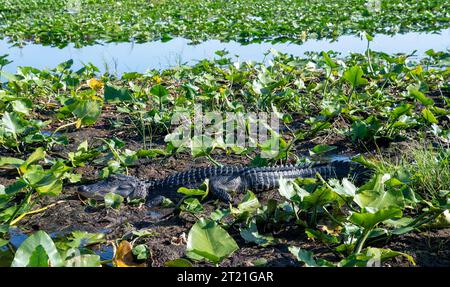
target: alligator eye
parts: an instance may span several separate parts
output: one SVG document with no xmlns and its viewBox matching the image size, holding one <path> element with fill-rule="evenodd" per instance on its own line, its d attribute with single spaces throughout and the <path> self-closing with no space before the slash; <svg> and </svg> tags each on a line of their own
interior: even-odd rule
<svg viewBox="0 0 450 287">
<path fill-rule="evenodd" d="M 122 184 L 124 185 L 120 185 L 119 188 L 119 189 L 124 190 L 132 189 L 133 187 L 132 185 L 126 184 Z"/>
</svg>

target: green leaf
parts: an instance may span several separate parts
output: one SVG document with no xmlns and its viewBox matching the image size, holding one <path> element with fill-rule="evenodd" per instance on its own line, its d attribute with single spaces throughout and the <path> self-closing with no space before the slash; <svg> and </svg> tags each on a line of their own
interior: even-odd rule
<svg viewBox="0 0 450 287">
<path fill-rule="evenodd" d="M 366 85 L 368 82 L 368 80 L 362 77 L 365 74 L 360 66 L 353 66 L 344 72 L 343 77 L 346 80 L 355 88 L 361 85 Z"/>
<path fill-rule="evenodd" d="M 105 88 L 104 94 L 104 98 L 106 102 L 116 102 L 114 103 L 120 102 L 132 101 L 132 96 L 129 90 L 125 88 L 120 88 L 108 85 L 106 85 Z"/>
<path fill-rule="evenodd" d="M 26 99 L 21 99 L 23 100 L 17 100 L 11 101 L 11 105 L 13 110 L 16 112 L 21 113 L 25 115 L 28 115 L 29 111 L 32 107 L 32 103 L 30 100 Z"/>
<path fill-rule="evenodd" d="M 45 158 L 45 152 L 44 148 L 40 147 L 38 148 L 36 148 L 32 154 L 27 158 L 26 163 L 28 165 L 29 165 Z"/>
<path fill-rule="evenodd" d="M 186 253 L 188 257 L 196 260 L 205 259 L 213 263 L 218 264 L 225 258 L 231 255 L 235 251 L 239 249 L 239 248 L 235 241 L 228 233 L 228 232 L 221 227 L 214 221 L 203 218 L 196 222 L 189 232 L 188 236 Z"/>
<path fill-rule="evenodd" d="M 358 155 L 354 157 L 353 156 L 352 161 L 355 162 L 362 164 L 362 165 L 374 170 L 375 170 L 378 168 L 378 164 L 377 163 L 366 158 L 362 155 Z"/>
<path fill-rule="evenodd" d="M 38 245 L 33 252 L 30 258 L 29 263 L 27 266 L 30 267 L 48 267 L 49 262 L 49 258 L 44 248 L 40 245 Z"/>
<path fill-rule="evenodd" d="M 16 136 L 24 131 L 27 123 L 18 115 L 14 113 L 10 113 L 6 111 L 3 115 L 1 123 L 0 127 L 1 126 L 5 127 L 4 128 L 5 132 L 10 133 Z"/>
<path fill-rule="evenodd" d="M 240 234 L 243 239 L 247 242 L 251 242 L 264 247 L 269 245 L 273 243 L 275 239 L 271 236 L 261 235 L 258 231 L 255 220 L 254 220 L 245 228 L 240 228 Z"/>
<path fill-rule="evenodd" d="M 14 254 L 11 250 L 7 249 L 6 250 L 2 249 L 0 249 L 0 267 L 10 267 L 13 260 Z"/>
<path fill-rule="evenodd" d="M 381 262 L 384 262 L 389 259 L 394 257 L 401 256 L 405 257 L 406 259 L 414 265 L 416 265 L 415 261 L 414 261 L 413 257 L 405 253 L 391 250 L 390 249 L 386 249 L 370 247 L 366 249 L 366 254 L 370 256 L 371 255 L 375 257 L 381 258 Z"/>
<path fill-rule="evenodd" d="M 1 194 L 12 195 L 20 191 L 24 188 L 28 186 L 28 184 L 22 179 L 18 179 L 17 181 L 11 184 L 4 189 L 4 192 L 0 193 Z"/>
<path fill-rule="evenodd" d="M 400 235 L 408 233 L 414 230 L 415 228 L 413 227 L 407 227 L 409 226 L 404 227 L 396 228 L 389 233 L 396 235 Z"/>
<path fill-rule="evenodd" d="M 33 260 L 36 260 L 36 256 L 41 254 L 34 254 L 35 250 L 40 246 L 44 250 L 48 257 L 49 265 L 53 267 L 63 266 L 63 261 L 60 255 L 57 250 L 55 245 L 49 235 L 43 231 L 38 231 L 27 238 L 20 246 L 17 250 L 13 261 L 11 267 L 25 267 L 29 265 L 34 253 Z"/>
<path fill-rule="evenodd" d="M 203 156 L 210 154 L 214 147 L 214 143 L 212 138 L 208 136 L 204 135 L 200 135 L 202 136 L 195 136 L 192 138 L 191 153 L 194 157 L 198 157 Z"/>
<path fill-rule="evenodd" d="M 366 229 L 371 229 L 381 222 L 389 219 L 398 218 L 402 216 L 402 212 L 400 208 L 394 207 L 388 207 L 390 208 L 380 209 L 374 213 L 366 212 L 355 212 L 350 216 L 349 221 L 353 223 Z"/>
<path fill-rule="evenodd" d="M 421 92 L 418 90 L 414 88 L 410 88 L 409 90 L 409 94 L 415 98 L 416 100 L 420 101 L 423 105 L 428 106 L 432 105 L 434 104 L 434 100 L 426 96 Z"/>
<path fill-rule="evenodd" d="M 140 238 L 142 237 L 146 237 L 155 236 L 156 234 L 156 232 L 151 229 L 146 229 L 148 230 L 143 229 L 145 230 L 141 230 L 133 231 L 132 233 L 133 235 Z"/>
<path fill-rule="evenodd" d="M 203 206 L 199 201 L 197 198 L 188 198 L 183 201 L 183 203 L 180 208 L 182 209 L 180 210 L 186 211 L 192 213 L 198 213 L 204 210 Z"/>
<path fill-rule="evenodd" d="M 279 181 L 279 191 L 280 195 L 281 195 L 287 199 L 290 200 L 295 196 L 297 195 L 296 191 L 294 187 L 295 182 L 289 179 L 280 178 Z"/>
<path fill-rule="evenodd" d="M 66 260 L 65 265 L 65 267 L 101 267 L 101 259 L 99 255 L 91 254 L 82 254 L 84 255 L 79 255 Z"/>
<path fill-rule="evenodd" d="M 322 145 L 315 145 L 310 151 L 310 155 L 318 155 L 323 154 L 336 149 L 337 148 L 336 146 Z"/>
<path fill-rule="evenodd" d="M 154 86 L 153 86 L 150 91 L 152 94 L 157 96 L 160 97 L 168 95 L 168 93 L 167 89 L 163 86 L 159 84 Z"/>
<path fill-rule="evenodd" d="M 77 248 L 84 247 L 95 244 L 101 243 L 106 241 L 105 236 L 105 234 L 101 233 L 90 233 L 82 231 L 73 231 L 68 238 L 70 241 L 66 244 L 69 246 L 73 248 Z"/>
<path fill-rule="evenodd" d="M 163 264 L 167 267 L 193 267 L 193 265 L 189 260 L 181 258 L 176 259 L 165 262 L 165 264 Z"/>
<path fill-rule="evenodd" d="M 104 197 L 105 207 L 110 208 L 116 209 L 120 207 L 124 200 L 124 198 L 118 194 L 112 193 L 107 193 Z"/>
<path fill-rule="evenodd" d="M 153 86 L 150 91 L 150 93 L 158 97 L 160 101 L 161 104 L 165 98 L 166 99 L 169 94 L 168 90 L 163 86 L 159 84 L 154 86 Z"/>
<path fill-rule="evenodd" d="M 2 209 L 0 212 L 0 222 L 2 223 L 12 220 L 12 216 L 16 213 L 19 207 L 17 206 L 19 205 L 13 205 L 6 208 L 4 207 L 8 206 L 4 204 L 5 202 L 2 200 L 0 203 L 2 203 Z M 6 198 L 6 204 L 9 198 L 7 196 Z"/>
<path fill-rule="evenodd" d="M 426 108 L 422 110 L 422 115 L 427 122 L 437 124 L 438 122 L 438 121 L 434 115 L 429 109 Z"/>
<path fill-rule="evenodd" d="M 173 39 L 170 35 L 171 34 L 164 33 L 161 37 L 161 42 L 164 43 L 169 41 Z"/>
<path fill-rule="evenodd" d="M 329 53 L 327 53 L 323 51 L 322 53 L 321 53 L 328 67 L 329 66 L 331 68 L 335 68 L 339 66 L 332 60 L 328 54 Z"/>
<path fill-rule="evenodd" d="M 56 68 L 57 71 L 62 72 L 68 69 L 70 69 L 70 66 L 71 68 L 74 62 L 73 59 L 69 59 L 71 60 L 68 60 L 59 64 Z"/>
<path fill-rule="evenodd" d="M 342 267 L 365 267 L 373 264 L 369 264 L 371 259 L 375 264 L 374 256 L 370 256 L 363 253 L 358 253 L 360 254 L 352 254 L 349 256 L 341 260 L 337 265 L 337 266 Z"/>
<path fill-rule="evenodd" d="M 353 198 L 356 194 L 356 188 L 353 183 L 351 183 L 348 179 L 344 178 L 341 185 L 338 180 L 330 180 L 329 182 L 331 187 L 332 186 L 333 187 L 333 191 L 342 196 L 348 198 Z"/>
<path fill-rule="evenodd" d="M 337 195 L 331 190 L 325 187 L 319 187 L 321 188 L 317 188 L 314 192 L 303 198 L 303 204 L 304 208 L 318 207 L 323 206 L 334 201 L 338 199 Z"/>
<path fill-rule="evenodd" d="M 176 191 L 187 196 L 202 196 L 202 201 L 208 195 L 209 191 L 209 179 L 205 179 L 205 180 L 202 184 L 198 189 L 191 189 L 183 187 L 181 187 Z"/>
<path fill-rule="evenodd" d="M 4 239 L 0 238 L 0 247 L 2 247 L 6 245 L 6 243 L 7 245 L 9 241 Z"/>
<path fill-rule="evenodd" d="M 216 210 L 210 213 L 210 218 L 215 221 L 220 221 L 226 217 L 231 214 L 231 213 L 230 209 L 216 209 Z"/>
<path fill-rule="evenodd" d="M 149 258 L 150 252 L 146 245 L 144 244 L 139 244 L 141 245 L 134 246 L 132 250 L 133 255 L 139 260 L 144 260 L 148 258 Z"/>
<path fill-rule="evenodd" d="M 338 267 L 379 267 L 387 260 L 394 257 L 401 256 L 405 257 L 409 261 L 414 265 L 416 264 L 413 258 L 409 255 L 405 253 L 391 250 L 389 249 L 385 249 L 369 247 L 362 252 L 358 254 L 353 254 L 342 260 L 338 263 Z"/>
<path fill-rule="evenodd" d="M 315 260 L 313 257 L 313 253 L 309 251 L 303 249 L 299 247 L 291 246 L 287 248 L 294 256 L 298 261 L 304 263 L 306 267 L 332 267 L 335 265 L 330 262 L 326 260 L 321 259 Z"/>
<path fill-rule="evenodd" d="M 313 253 L 309 251 L 294 246 L 290 246 L 288 249 L 297 259 L 299 261 L 304 263 L 306 267 L 318 267 L 318 265 L 314 259 L 313 257 Z"/>
<path fill-rule="evenodd" d="M 364 34 L 366 38 L 368 41 L 369 42 L 373 41 L 373 39 L 374 37 L 370 34 L 366 32 Z"/>
<path fill-rule="evenodd" d="M 367 125 L 365 122 L 361 121 L 356 121 L 352 123 L 351 129 L 351 133 L 352 141 L 360 140 L 364 140 L 369 134 L 369 130 Z"/>
<path fill-rule="evenodd" d="M 305 196 L 309 196 L 310 194 L 305 190 L 299 187 L 297 183 L 293 180 L 292 179 L 288 179 L 280 178 L 279 181 L 279 193 L 284 197 L 289 200 L 296 201 L 294 202 L 302 201 Z"/>
<path fill-rule="evenodd" d="M 407 104 L 403 103 L 402 104 L 396 107 L 391 113 L 391 119 L 397 119 L 401 116 L 409 113 L 413 107 L 411 104 Z"/>
<path fill-rule="evenodd" d="M 267 265 L 268 261 L 267 259 L 263 258 L 259 258 L 257 259 L 256 259 L 251 262 L 253 266 L 258 267 L 262 267 L 266 265 Z"/>
<path fill-rule="evenodd" d="M 45 152 L 43 148 L 41 147 L 37 148 L 34 151 L 20 167 L 20 171 L 25 174 L 29 165 L 45 158 Z"/>
<path fill-rule="evenodd" d="M 262 144 L 258 144 L 261 150 L 261 157 L 267 159 L 272 159 L 280 155 L 280 152 L 283 151 L 283 146 L 287 145 L 286 144 L 284 140 L 285 139 L 282 139 L 280 135 L 273 133 L 272 134 L 269 139 L 265 140 Z"/>
<path fill-rule="evenodd" d="M 15 166 L 16 168 L 20 166 L 20 165 L 24 163 L 24 160 L 11 157 L 0 157 L 0 167 L 10 165 Z"/>
<path fill-rule="evenodd" d="M 81 100 L 77 102 L 70 108 L 73 115 L 77 117 L 81 122 L 81 124 L 86 125 L 91 125 L 95 123 L 100 115 L 102 110 L 101 104 L 99 101 L 91 100 Z"/>
<path fill-rule="evenodd" d="M 436 229 L 449 228 L 450 226 L 450 213 L 449 209 L 447 209 L 444 211 L 436 218 L 429 223 L 425 225 L 427 227 Z M 450 205 L 450 201 L 449 199 L 449 204 L 447 205 Z"/>
<path fill-rule="evenodd" d="M 368 210 L 375 211 L 381 209 L 387 208 L 392 206 L 400 208 L 404 206 L 404 197 L 402 192 L 400 189 L 392 188 L 386 188 L 385 182 L 391 178 L 389 174 L 377 174 L 375 177 L 363 186 L 359 188 L 355 197 L 354 196 L 354 200 L 359 206 Z"/>
<path fill-rule="evenodd" d="M 258 199 L 254 193 L 250 191 L 248 191 L 245 195 L 241 202 L 238 205 L 238 209 L 242 214 L 242 212 L 246 212 L 253 213 L 254 212 L 261 206 Z"/>
<path fill-rule="evenodd" d="M 183 187 L 181 187 L 176 191 L 179 193 L 181 193 L 188 196 L 201 196 L 205 195 L 206 191 L 201 189 L 191 189 Z"/>
<path fill-rule="evenodd" d="M 335 236 L 330 235 L 325 233 L 318 230 L 308 228 L 306 229 L 305 230 L 305 234 L 311 239 L 317 239 L 321 241 L 326 244 L 335 244 L 339 243 L 339 239 Z"/>
<path fill-rule="evenodd" d="M 47 195 L 51 195 L 55 196 L 61 193 L 62 189 L 62 181 L 56 177 L 51 171 L 46 171 L 35 168 L 31 169 L 29 168 L 23 176 L 24 179 L 28 181 L 28 182 L 38 193 Z M 33 165 L 32 167 L 38 167 Z"/>
</svg>

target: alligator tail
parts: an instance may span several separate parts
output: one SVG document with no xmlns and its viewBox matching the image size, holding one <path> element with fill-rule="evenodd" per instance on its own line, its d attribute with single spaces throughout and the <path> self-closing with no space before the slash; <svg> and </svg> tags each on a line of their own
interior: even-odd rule
<svg viewBox="0 0 450 287">
<path fill-rule="evenodd" d="M 371 172 L 362 165 L 351 161 L 335 161 L 327 163 L 313 163 L 296 166 L 274 167 L 267 167 L 250 169 L 243 172 L 242 176 L 245 178 L 248 188 L 256 192 L 259 192 L 272 189 L 279 187 L 279 179 L 282 178 L 288 179 L 305 178 L 314 178 L 318 173 L 323 179 L 336 178 L 341 179 L 345 177 L 351 177 L 358 180 L 364 180 L 363 175 L 368 176 Z"/>
</svg>

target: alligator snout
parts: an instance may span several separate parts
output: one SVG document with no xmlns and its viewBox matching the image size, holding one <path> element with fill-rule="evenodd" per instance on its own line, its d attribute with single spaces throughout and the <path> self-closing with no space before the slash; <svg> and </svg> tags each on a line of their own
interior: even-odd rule
<svg viewBox="0 0 450 287">
<path fill-rule="evenodd" d="M 96 189 L 91 187 L 93 186 L 84 185 L 82 185 L 78 187 L 77 192 L 84 197 L 99 200 L 103 198 L 103 193 L 101 189 Z"/>
</svg>

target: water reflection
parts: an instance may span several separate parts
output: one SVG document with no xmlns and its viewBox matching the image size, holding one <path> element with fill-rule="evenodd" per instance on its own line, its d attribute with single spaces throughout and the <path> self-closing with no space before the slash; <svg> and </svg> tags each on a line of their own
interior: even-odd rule
<svg viewBox="0 0 450 287">
<path fill-rule="evenodd" d="M 350 52 L 362 52 L 366 51 L 367 41 L 356 36 L 342 36 L 337 41 L 331 42 L 327 40 L 309 40 L 301 45 L 286 43 L 280 43 L 276 44 L 266 43 L 243 45 L 236 42 L 223 43 L 217 40 L 210 40 L 197 45 L 189 45 L 189 40 L 177 38 L 165 43 L 159 42 L 152 42 L 140 44 L 128 43 L 117 43 L 89 46 L 77 49 L 70 45 L 66 48 L 60 49 L 53 47 L 38 45 L 28 45 L 23 48 L 12 47 L 5 41 L 0 41 L 0 54 L 10 54 L 9 59 L 15 61 L 4 68 L 7 72 L 15 72 L 18 66 L 32 66 L 40 69 L 51 68 L 64 61 L 72 58 L 75 62 L 74 68 L 82 67 L 82 63 L 91 62 L 102 70 L 116 73 L 129 72 L 144 72 L 148 69 L 162 69 L 182 63 L 194 63 L 201 59 L 214 57 L 214 51 L 226 49 L 232 56 L 237 55 L 240 61 L 254 60 L 259 61 L 264 60 L 266 52 L 272 48 L 278 51 L 300 56 L 307 51 L 314 51 L 333 50 L 346 55 Z M 429 49 L 440 51 L 450 49 L 450 29 L 445 29 L 438 34 L 414 33 L 398 34 L 394 36 L 382 35 L 376 35 L 371 43 L 371 48 L 376 51 L 382 51 L 388 53 L 410 53 L 417 49 L 417 55 L 422 55 Z"/>
</svg>

